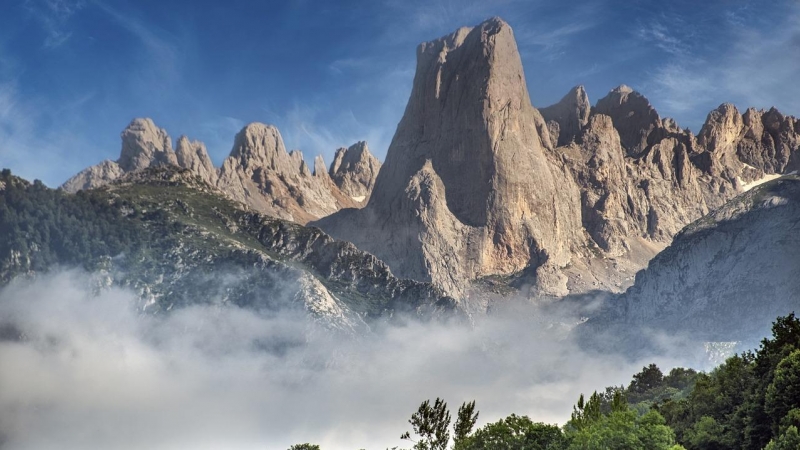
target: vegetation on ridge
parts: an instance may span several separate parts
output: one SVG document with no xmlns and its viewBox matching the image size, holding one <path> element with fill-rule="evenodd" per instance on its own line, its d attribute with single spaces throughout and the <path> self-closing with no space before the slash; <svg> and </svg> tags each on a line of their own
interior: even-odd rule
<svg viewBox="0 0 800 450">
<path fill-rule="evenodd" d="M 595 392 L 587 398 L 581 395 L 568 422 L 562 426 L 534 422 L 526 416 L 511 415 L 473 431 L 478 414 L 474 401 L 462 404 L 458 412 L 451 446 L 450 431 L 451 417 L 445 401 L 438 398 L 432 403 L 425 400 L 409 421 L 414 431 L 404 433 L 400 438 L 413 442 L 413 450 L 584 450 L 724 450 L 731 449 L 754 450 L 797 450 L 800 446 L 800 320 L 792 313 L 773 322 L 772 336 L 763 340 L 758 350 L 735 355 L 709 373 L 699 373 L 691 369 L 675 368 L 666 375 L 653 363 L 634 376 L 628 386 L 607 387 L 602 393 Z"/>
</svg>

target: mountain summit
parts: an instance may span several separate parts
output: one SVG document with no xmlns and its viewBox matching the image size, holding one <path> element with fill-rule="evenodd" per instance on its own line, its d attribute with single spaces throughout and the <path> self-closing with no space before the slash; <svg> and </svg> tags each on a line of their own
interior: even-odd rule
<svg viewBox="0 0 800 450">
<path fill-rule="evenodd" d="M 311 171 L 298 150 L 287 152 L 281 134 L 275 126 L 258 123 L 248 124 L 236 135 L 231 153 L 220 168 L 215 168 L 203 143 L 189 140 L 185 135 L 179 138 L 173 151 L 171 138 L 149 118 L 136 118 L 121 133 L 122 145 L 119 160 L 105 161 L 82 171 L 63 184 L 62 189 L 72 192 L 104 186 L 126 174 L 138 172 L 151 167 L 171 166 L 189 169 L 209 184 L 218 188 L 229 197 L 263 213 L 302 224 L 328 215 L 345 207 L 360 207 L 371 193 L 381 163 L 371 154 L 364 141 L 337 152 L 337 161 L 331 165 L 329 177 L 321 156 L 315 158 L 315 171 Z"/>
<path fill-rule="evenodd" d="M 420 45 L 417 50 L 417 67 L 410 99 L 391 144 L 371 198 L 365 210 L 346 210 L 314 223 L 335 236 L 350 241 L 386 261 L 398 276 L 431 281 L 459 293 L 465 281 L 492 274 L 512 274 L 530 265 L 538 268 L 541 281 L 569 261 L 569 249 L 580 235 L 580 213 L 577 188 L 552 157 L 552 144 L 543 116 L 531 105 L 520 58 L 511 27 L 500 18 L 493 18 L 473 28 L 462 28 L 447 36 Z"/>
<path fill-rule="evenodd" d="M 777 113 L 749 110 L 744 117 L 730 104 L 711 112 L 698 137 L 659 114 L 646 97 L 625 84 L 613 89 L 593 107 L 583 86 L 576 86 L 556 104 L 537 110 L 531 104 L 512 28 L 500 18 L 493 18 L 473 28 L 465 28 L 417 47 L 417 68 L 411 95 L 366 209 L 346 209 L 313 223 L 336 237 L 350 241 L 384 260 L 398 275 L 437 284 L 457 297 L 468 293 L 470 284 L 486 276 L 518 276 L 517 285 L 532 285 L 534 293 L 555 295 L 599 289 L 621 291 L 632 283 L 633 276 L 685 226 L 757 184 L 797 167 L 797 120 Z"/>
</svg>

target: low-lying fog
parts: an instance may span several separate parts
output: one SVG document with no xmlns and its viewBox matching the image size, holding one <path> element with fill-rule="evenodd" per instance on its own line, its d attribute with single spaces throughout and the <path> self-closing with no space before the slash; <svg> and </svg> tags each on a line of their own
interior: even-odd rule
<svg viewBox="0 0 800 450">
<path fill-rule="evenodd" d="M 665 370 L 689 361 L 666 357 L 630 361 L 620 356 L 603 356 L 580 351 L 558 327 L 548 328 L 534 307 L 520 307 L 479 320 L 473 328 L 462 324 L 422 323 L 413 320 L 373 328 L 373 333 L 359 338 L 333 337 L 299 313 L 265 314 L 232 307 L 207 306 L 186 308 L 159 316 L 141 314 L 140 302 L 132 292 L 112 288 L 98 292 L 89 276 L 71 271 L 13 284 L 0 291 L 0 351 L 0 433 L 8 449 L 76 449 L 99 448 L 130 449 L 285 449 L 297 442 L 319 443 L 324 450 L 382 449 L 405 443 L 397 438 L 409 428 L 407 420 L 423 399 L 443 397 L 454 411 L 463 401 L 476 399 L 482 425 L 513 413 L 530 415 L 534 420 L 563 424 L 579 394 L 627 383 L 647 363 L 656 362 Z"/>
</svg>

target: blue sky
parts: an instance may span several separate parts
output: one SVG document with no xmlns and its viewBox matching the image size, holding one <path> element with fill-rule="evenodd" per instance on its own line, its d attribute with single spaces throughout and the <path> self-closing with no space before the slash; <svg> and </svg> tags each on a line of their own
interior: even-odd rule
<svg viewBox="0 0 800 450">
<path fill-rule="evenodd" d="M 618 84 L 627 84 L 645 94 L 660 112 L 697 131 L 709 110 L 728 100 L 741 108 L 775 106 L 789 114 L 800 115 L 800 3 L 796 0 L 619 1 L 469 0 L 275 1 L 55 0 L 4 0 L 0 5 L 0 166 L 55 187 L 83 167 L 119 156 L 119 133 L 133 117 L 150 116 L 175 139 L 182 134 L 204 141 L 218 166 L 231 149 L 234 134 L 246 123 L 256 121 L 278 125 L 288 148 L 302 149 L 307 160 L 321 152 L 329 163 L 336 148 L 364 139 L 382 160 L 407 101 L 414 73 L 416 45 L 498 14 L 514 27 L 534 106 L 545 106 L 556 101 L 574 85 L 584 84 L 593 103 Z"/>
</svg>

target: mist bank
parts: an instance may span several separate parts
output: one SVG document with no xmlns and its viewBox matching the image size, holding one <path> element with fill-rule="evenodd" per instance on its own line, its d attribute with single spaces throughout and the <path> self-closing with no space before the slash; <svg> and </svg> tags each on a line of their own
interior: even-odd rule
<svg viewBox="0 0 800 450">
<path fill-rule="evenodd" d="M 211 301 L 158 314 L 143 313 L 136 293 L 116 287 L 98 288 L 95 277 L 79 271 L 64 271 L 27 280 L 17 279 L 0 292 L 0 428 L 6 449 L 152 448 L 285 448 L 296 442 L 317 442 L 327 449 L 378 448 L 403 444 L 398 438 L 421 400 L 443 396 L 454 404 L 475 399 L 481 409 L 480 425 L 516 412 L 547 423 L 564 423 L 579 394 L 626 383 L 645 365 L 655 361 L 660 367 L 697 366 L 703 357 L 664 343 L 661 353 L 633 359 L 622 354 L 585 352 L 571 340 L 568 329 L 580 320 L 563 309 L 512 302 L 469 324 L 398 317 L 390 322 L 374 323 L 367 334 L 332 333 L 300 309 L 253 310 Z"/>
</svg>

